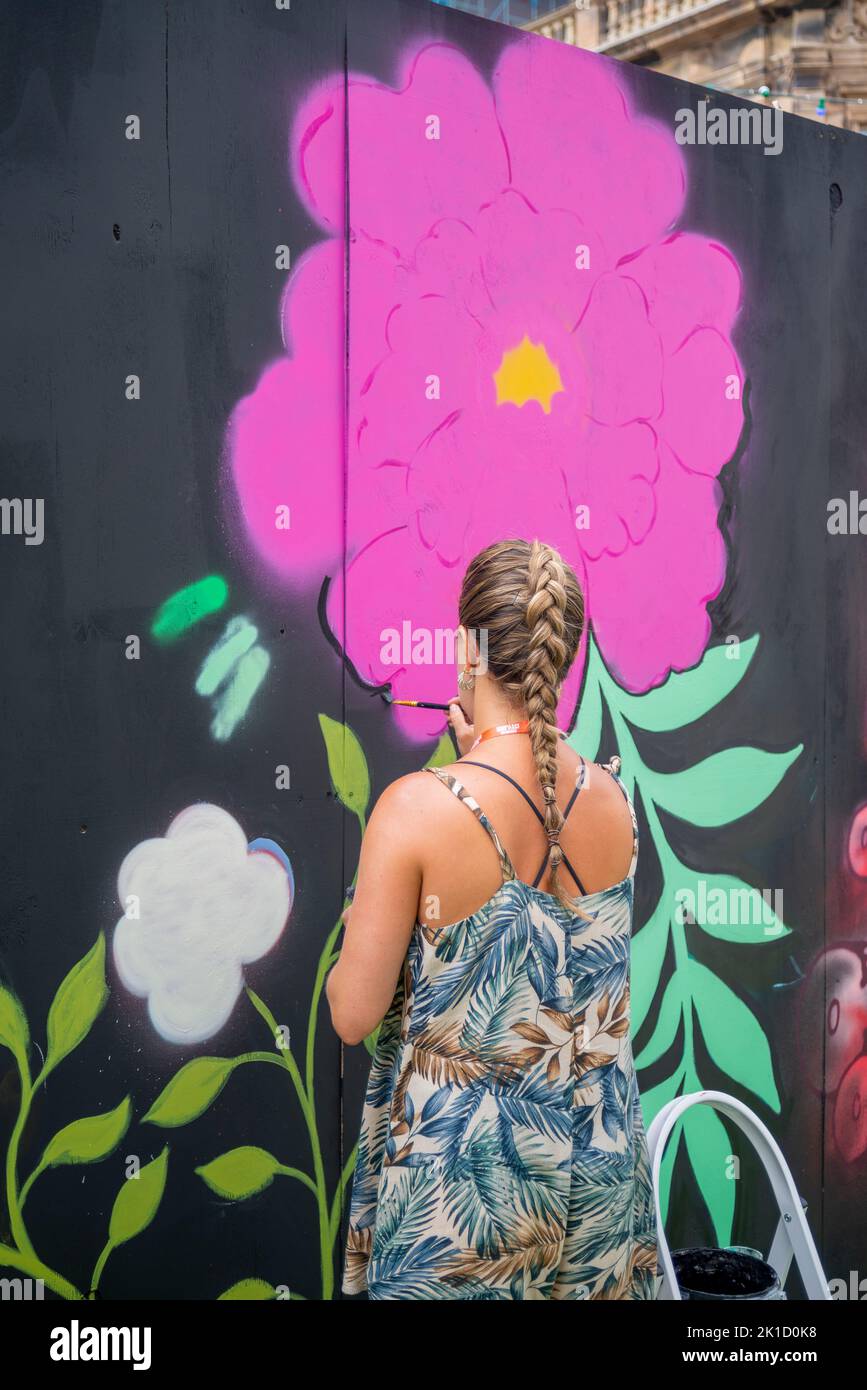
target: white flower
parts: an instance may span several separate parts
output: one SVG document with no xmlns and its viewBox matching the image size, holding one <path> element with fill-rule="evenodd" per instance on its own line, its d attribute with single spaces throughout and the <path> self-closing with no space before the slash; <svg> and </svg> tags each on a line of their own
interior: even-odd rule
<svg viewBox="0 0 867 1390">
<path fill-rule="evenodd" d="M 293 895 L 292 868 L 272 851 L 250 851 L 242 829 L 231 815 L 215 805 L 201 803 L 188 807 L 173 819 L 164 838 L 144 840 L 125 856 L 118 875 L 118 893 L 124 912 L 114 931 L 113 950 L 115 965 L 125 986 L 134 994 L 148 998 L 151 1022 L 165 1040 L 194 1045 L 214 1035 L 227 1021 L 244 983 L 241 965 L 260 959 L 279 939 L 291 910 Z"/>
</svg>

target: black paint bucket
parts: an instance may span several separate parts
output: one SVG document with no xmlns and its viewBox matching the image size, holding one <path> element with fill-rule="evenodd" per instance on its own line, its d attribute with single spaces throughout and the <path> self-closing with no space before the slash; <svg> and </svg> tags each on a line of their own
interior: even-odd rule
<svg viewBox="0 0 867 1390">
<path fill-rule="evenodd" d="M 705 1247 L 693 1247 L 671 1252 L 671 1257 L 682 1299 L 728 1301 L 785 1299 L 777 1273 L 758 1253 L 745 1247 L 727 1248 Z"/>
</svg>

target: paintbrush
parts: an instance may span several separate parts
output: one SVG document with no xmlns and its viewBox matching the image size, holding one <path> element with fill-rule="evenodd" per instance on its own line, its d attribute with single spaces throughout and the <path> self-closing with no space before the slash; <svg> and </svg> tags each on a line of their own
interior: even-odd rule
<svg viewBox="0 0 867 1390">
<path fill-rule="evenodd" d="M 380 691 L 380 695 L 386 703 L 399 706 L 436 710 L 448 712 L 451 707 L 447 704 L 428 702 L 419 700 L 397 699 L 393 697 L 389 691 Z"/>
</svg>

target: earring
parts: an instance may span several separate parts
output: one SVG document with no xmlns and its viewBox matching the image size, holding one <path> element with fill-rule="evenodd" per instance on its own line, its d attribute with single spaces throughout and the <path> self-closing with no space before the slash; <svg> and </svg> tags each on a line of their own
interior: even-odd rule
<svg viewBox="0 0 867 1390">
<path fill-rule="evenodd" d="M 458 674 L 458 686 L 461 691 L 468 692 L 473 690 L 475 682 L 475 676 L 471 671 L 469 663 L 467 663 L 463 671 Z"/>
</svg>

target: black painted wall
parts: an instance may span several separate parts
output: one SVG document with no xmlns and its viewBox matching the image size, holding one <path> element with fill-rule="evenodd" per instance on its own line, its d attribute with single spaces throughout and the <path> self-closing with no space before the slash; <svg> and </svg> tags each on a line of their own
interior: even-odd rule
<svg viewBox="0 0 867 1390">
<path fill-rule="evenodd" d="M 219 463 L 227 417 L 282 348 L 277 308 L 286 273 L 274 268 L 274 247 L 288 243 L 295 259 L 321 236 L 292 190 L 287 161 L 288 129 L 299 97 L 318 76 L 349 66 L 390 82 L 399 45 L 437 35 L 460 44 L 486 76 L 511 32 L 416 0 L 294 4 L 287 14 L 268 4 L 31 4 L 9 0 L 0 47 L 3 310 L 0 496 L 45 498 L 44 544 L 0 535 L 2 678 L 0 837 L 0 973 L 26 1010 L 33 1037 L 44 1050 L 46 1016 L 61 979 L 118 920 L 117 871 L 126 853 L 195 801 L 213 802 L 232 813 L 249 837 L 273 839 L 291 859 L 297 896 L 280 944 L 244 972 L 302 1048 L 317 962 L 358 856 L 358 824 L 336 799 L 316 714 L 346 721 L 361 739 L 377 792 L 433 752 L 406 744 L 324 634 L 319 592 L 294 595 L 247 562 L 236 505 Z M 749 380 L 747 448 L 721 475 L 728 580 L 710 608 L 714 643 L 761 632 L 761 658 L 726 703 L 671 738 L 642 734 L 642 757 L 663 772 L 691 764 L 718 744 L 805 749 L 779 793 L 751 818 L 708 832 L 672 820 L 668 840 L 693 864 L 710 854 L 753 883 L 784 884 L 791 937 L 726 967 L 727 944 L 706 939 L 702 958 L 750 1001 L 769 1035 L 782 1104 L 779 1116 L 761 1110 L 792 1164 L 829 1277 L 857 1269 L 865 1237 L 865 1155 L 841 1157 L 823 1084 L 829 983 L 821 952 L 842 943 L 863 954 L 865 888 L 845 849 L 865 778 L 865 654 L 859 605 L 866 572 L 862 538 L 827 534 L 827 501 L 862 485 L 864 425 L 867 148 L 858 137 L 786 117 L 784 155 L 769 159 L 737 147 L 691 148 L 685 225 L 732 248 L 746 277 L 736 343 Z M 170 1143 L 167 1187 L 152 1222 L 110 1257 L 99 1287 L 102 1298 L 208 1299 L 253 1275 L 309 1299 L 323 1296 L 319 1235 L 311 1194 L 286 1177 L 245 1201 L 220 1200 L 193 1170 L 233 1146 L 260 1145 L 290 1167 L 309 1168 L 309 1139 L 288 1080 L 271 1067 L 246 1066 L 195 1122 L 161 1131 L 141 1118 L 182 1064 L 199 1055 L 232 1056 L 269 1045 L 262 1021 L 243 994 L 218 1036 L 186 1050 L 161 1039 L 117 977 L 108 952 L 109 999 L 89 1033 L 38 1092 L 20 1142 L 20 1170 L 27 1173 L 60 1127 L 132 1099 L 134 1119 L 120 1147 L 100 1163 L 55 1167 L 41 1176 L 25 1206 L 28 1232 L 41 1260 L 86 1291 L 130 1154 L 148 1163 Z M 248 615 L 272 659 L 267 677 L 231 740 L 213 740 L 207 704 L 192 688 L 202 662 L 233 612 Z M 315 1044 L 316 1112 L 329 1192 L 354 1143 L 369 1055 L 362 1047 L 342 1054 L 322 1005 Z M 228 606 L 165 647 L 149 637 L 154 614 L 169 595 L 209 573 L 225 578 Z M 650 72 L 629 69 L 626 79 L 640 108 L 666 122 L 701 93 Z M 688 1162 L 681 1159 L 669 1233 L 673 1245 L 712 1238 Z M 734 1240 L 767 1246 L 774 1225 L 758 1174 L 740 1187 Z M 11 1053 L 0 1049 L 0 1134 L 8 1144 L 19 1110 L 20 1083 Z M 636 927 L 656 901 L 652 853 L 639 866 Z M 142 139 L 123 138 L 128 113 L 141 116 Z M 124 398 L 128 373 L 141 376 L 141 400 Z M 275 789 L 275 767 L 291 767 L 291 789 Z M 126 659 L 128 635 L 141 636 L 141 659 Z M 652 1067 L 640 1076 L 643 1092 L 667 1073 Z M 0 1241 L 10 1243 L 10 1220 L 0 1204 Z M 634 1050 L 653 1033 L 658 999 Z"/>
</svg>

